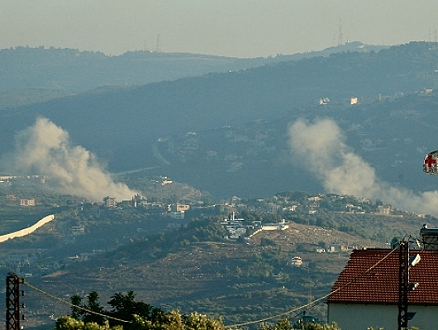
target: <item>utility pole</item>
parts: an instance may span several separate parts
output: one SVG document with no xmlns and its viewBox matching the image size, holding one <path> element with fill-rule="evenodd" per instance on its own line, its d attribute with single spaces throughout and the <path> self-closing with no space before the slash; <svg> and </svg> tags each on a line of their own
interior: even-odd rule
<svg viewBox="0 0 438 330">
<path fill-rule="evenodd" d="M 409 242 L 405 241 L 401 241 L 399 244 L 399 290 L 398 313 L 398 330 L 407 329 L 408 320 L 407 316 L 408 310 L 408 301 L 409 279 L 409 268 L 408 264 L 409 256 Z"/>
<path fill-rule="evenodd" d="M 399 242 L 399 290 L 398 313 L 398 330 L 404 330 L 408 328 L 408 320 L 410 320 L 414 317 L 416 313 L 414 312 L 408 313 L 408 292 L 415 290 L 418 286 L 420 284 L 415 282 L 411 283 L 409 281 L 409 270 L 421 261 L 421 257 L 418 253 L 411 256 L 409 256 L 409 239 Z"/>
<path fill-rule="evenodd" d="M 342 24 L 342 19 L 340 19 L 339 27 L 338 38 L 338 46 L 344 45 L 343 44 L 343 39 Z"/>
<path fill-rule="evenodd" d="M 157 37 L 156 47 L 156 51 L 157 53 L 161 53 L 162 51 L 161 37 L 159 33 Z"/>
<path fill-rule="evenodd" d="M 20 323 L 20 319 L 24 319 L 24 315 L 20 318 L 20 307 L 24 307 L 24 304 L 20 306 L 19 298 L 20 294 L 20 289 L 19 287 L 20 283 L 24 283 L 23 279 L 12 273 L 9 273 L 6 278 L 6 330 L 21 330 Z M 24 291 L 21 291 L 21 295 L 24 295 Z"/>
</svg>

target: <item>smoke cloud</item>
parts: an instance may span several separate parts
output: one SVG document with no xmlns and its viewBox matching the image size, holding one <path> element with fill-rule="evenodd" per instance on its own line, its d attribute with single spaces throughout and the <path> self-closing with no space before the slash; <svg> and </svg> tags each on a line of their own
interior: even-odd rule
<svg viewBox="0 0 438 330">
<path fill-rule="evenodd" d="M 114 182 L 109 174 L 105 172 L 95 156 L 81 146 L 71 146 L 68 133 L 45 118 L 39 118 L 34 125 L 18 133 L 16 137 L 16 152 L 7 158 L 9 163 L 12 167 L 15 174 L 36 174 L 47 176 L 47 183 L 56 193 L 76 195 L 95 201 L 102 201 L 103 197 L 108 196 L 114 197 L 118 200 L 124 200 L 129 199 L 138 192 L 131 191 L 125 184 Z"/>
<path fill-rule="evenodd" d="M 291 124 L 289 128 L 289 142 L 294 158 L 298 162 L 313 175 L 322 182 L 327 192 L 381 200 L 392 205 L 397 208 L 418 213 L 424 213 L 438 216 L 438 191 L 431 191 L 420 193 L 415 193 L 408 189 L 393 187 L 389 184 L 378 179 L 373 167 L 356 154 L 346 145 L 345 138 L 339 127 L 332 119 L 320 119 L 310 123 L 301 119 Z"/>
</svg>

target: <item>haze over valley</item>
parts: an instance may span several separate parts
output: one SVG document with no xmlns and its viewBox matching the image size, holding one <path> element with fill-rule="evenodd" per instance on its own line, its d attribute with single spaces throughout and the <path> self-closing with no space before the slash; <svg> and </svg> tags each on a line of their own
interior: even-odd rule
<svg viewBox="0 0 438 330">
<path fill-rule="evenodd" d="M 436 99 L 433 89 L 435 83 L 434 58 L 436 53 L 435 43 L 412 43 L 375 52 L 352 51 L 336 53 L 326 57 L 315 56 L 307 59 L 275 63 L 226 73 L 211 73 L 206 75 L 131 87 L 114 87 L 12 108 L 5 108 L 0 112 L 3 164 L 3 174 L 41 174 L 56 180 L 64 192 L 73 193 L 76 185 L 83 187 L 94 180 L 82 180 L 80 175 L 69 175 L 73 172 L 92 173 L 95 168 L 106 174 L 144 169 L 146 175 L 163 175 L 210 193 L 213 198 L 227 198 L 234 195 L 251 198 L 288 190 L 333 192 L 377 199 L 387 197 L 389 203 L 420 213 L 436 214 L 434 178 L 422 174 L 421 163 L 425 153 L 435 148 L 431 140 L 417 133 L 425 129 L 431 130 L 429 123 L 435 115 L 433 109 Z M 305 131 L 326 123 L 325 128 L 310 134 L 308 145 L 318 146 L 317 141 L 331 141 L 333 133 L 339 140 L 339 146 L 322 146 L 313 160 L 312 149 L 299 150 L 293 139 L 299 138 L 297 130 Z M 106 195 L 128 198 L 132 192 L 118 192 L 106 183 L 97 184 L 82 196 L 98 200 Z M 350 178 L 355 183 L 342 186 L 327 177 L 336 175 L 344 180 Z M 423 59 L 421 65 L 411 61 L 420 55 Z M 342 165 L 335 164 L 329 159 L 345 160 Z M 93 173 L 96 182 L 105 181 L 105 175 L 100 179 Z M 62 173 L 57 174 L 56 168 L 62 168 Z M 324 156 L 322 149 L 332 157 Z M 341 153 L 329 152 L 330 148 Z M 418 202 L 406 203 L 407 199 Z M 356 173 L 346 177 L 347 172 Z M 74 165 L 68 159 L 75 159 Z"/>
<path fill-rule="evenodd" d="M 351 14 L 340 20 L 334 7 L 310 1 L 305 5 L 255 3 L 251 9 L 227 1 L 229 8 L 206 3 L 201 12 L 186 11 L 191 5 L 176 4 L 164 11 L 161 1 L 122 6 L 98 1 L 102 15 L 94 29 L 87 30 L 95 7 L 83 12 L 83 2 L 71 6 L 71 18 L 67 18 L 61 38 L 57 32 L 62 15 L 47 15 L 38 8 L 22 8 L 23 30 L 29 23 L 24 17 L 35 19 L 33 39 L 12 31 L 0 41 L 0 222 L 0 236 L 30 228 L 28 234 L 1 242 L 0 274 L 16 273 L 40 289 L 26 291 L 27 320 L 25 327 L 33 330 L 54 328 L 56 319 L 73 311 L 61 301 L 77 296 L 89 298 L 92 291 L 97 291 L 103 305 L 117 292 L 135 292 L 137 298 L 166 311 L 180 311 L 186 315 L 196 311 L 222 320 L 227 327 L 248 322 L 248 329 L 258 329 L 261 318 L 274 322 L 286 315 L 295 321 L 306 312 L 325 323 L 328 308 L 318 299 L 327 295 L 355 249 L 388 248 L 401 237 L 416 237 L 424 224 L 438 228 L 438 176 L 423 173 L 424 156 L 438 147 L 435 137 L 438 119 L 438 45 L 432 12 L 436 5 L 424 3 L 422 20 L 412 13 L 412 21 L 421 22 L 407 32 L 400 20 L 413 4 L 402 1 L 397 11 L 383 3 L 378 6 L 388 25 L 383 30 L 381 20 L 370 14 L 378 3 L 351 5 L 338 0 L 337 7 Z M 114 8 L 122 20 L 112 27 Z M 38 228 L 33 227 L 40 219 L 51 219 Z M 134 48 L 133 42 L 143 36 L 146 40 Z M 209 18 L 203 29 L 193 28 Z M 12 3 L 4 7 L 4 14 L 13 9 Z M 47 22 L 34 17 L 38 11 Z M 6 17 L 12 26 L 17 26 L 13 18 Z M 46 7 L 58 12 L 60 5 Z M 111 33 L 114 44 L 105 42 Z M 84 37 L 77 39 L 71 28 Z"/>
</svg>

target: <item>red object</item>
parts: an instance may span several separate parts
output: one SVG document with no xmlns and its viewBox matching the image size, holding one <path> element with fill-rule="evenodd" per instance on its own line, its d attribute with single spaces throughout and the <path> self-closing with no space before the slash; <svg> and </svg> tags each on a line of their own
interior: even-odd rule
<svg viewBox="0 0 438 330">
<path fill-rule="evenodd" d="M 430 168 L 434 165 L 436 165 L 437 161 L 431 154 L 428 154 L 425 159 L 424 162 L 425 165 L 429 168 Z"/>
<path fill-rule="evenodd" d="M 363 250 L 354 250 L 345 268 L 339 276 L 332 289 L 332 294 L 327 298 L 327 302 L 362 303 L 374 303 L 397 304 L 399 297 L 399 251 L 397 250 L 391 253 L 391 249 L 367 249 Z M 421 255 L 421 261 L 414 267 L 409 270 L 409 281 L 413 283 L 419 283 L 418 288 L 414 291 L 409 292 L 409 304 L 430 305 L 438 305 L 438 251 L 422 251 L 410 250 L 410 256 L 417 253 Z"/>
</svg>

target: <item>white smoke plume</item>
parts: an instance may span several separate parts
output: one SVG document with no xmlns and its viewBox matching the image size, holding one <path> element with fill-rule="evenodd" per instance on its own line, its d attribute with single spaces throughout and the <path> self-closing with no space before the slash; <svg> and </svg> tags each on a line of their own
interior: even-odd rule
<svg viewBox="0 0 438 330">
<path fill-rule="evenodd" d="M 290 125 L 289 129 L 290 145 L 295 160 L 316 177 L 321 180 L 327 192 L 371 199 L 379 199 L 400 209 L 420 213 L 424 213 L 438 216 L 438 191 L 431 191 L 420 193 L 415 193 L 408 189 L 393 187 L 377 178 L 374 168 L 351 150 L 345 143 L 345 137 L 336 123 L 329 119 L 320 119 L 312 123 L 299 119 Z"/>
<path fill-rule="evenodd" d="M 36 174 L 47 176 L 49 186 L 58 193 L 75 195 L 95 201 L 101 201 L 106 196 L 115 197 L 118 201 L 129 199 L 137 193 L 131 190 L 124 184 L 114 182 L 109 174 L 103 168 L 94 155 L 81 146 L 72 146 L 69 140 L 68 132 L 57 126 L 46 118 L 39 118 L 34 125 L 18 133 L 16 137 L 16 150 L 14 155 L 8 157 L 15 173 Z"/>
</svg>

